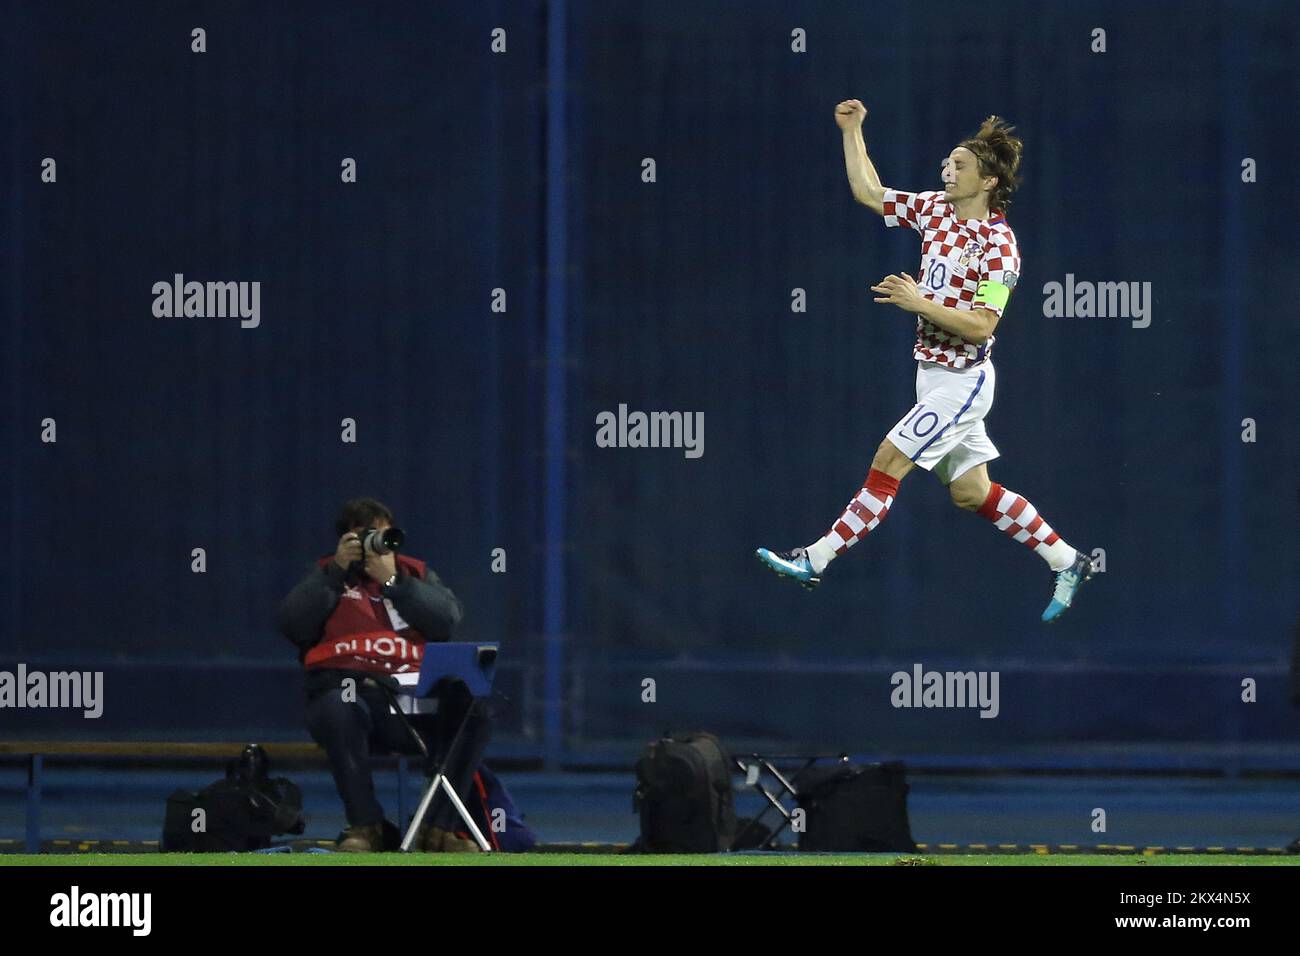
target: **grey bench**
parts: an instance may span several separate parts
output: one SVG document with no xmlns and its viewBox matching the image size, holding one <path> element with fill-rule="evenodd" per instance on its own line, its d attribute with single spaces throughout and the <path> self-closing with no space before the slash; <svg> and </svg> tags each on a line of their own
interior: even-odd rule
<svg viewBox="0 0 1300 956">
<path fill-rule="evenodd" d="M 26 795 L 25 846 L 28 853 L 40 853 L 40 813 L 45 757 L 93 758 L 97 757 L 132 758 L 163 761 L 181 759 L 209 759 L 215 761 L 227 761 L 238 755 L 248 742 L 120 741 L 34 741 L 0 741 L 0 759 L 15 758 L 26 765 L 27 774 Z M 315 742 L 261 743 L 273 765 L 283 761 L 301 761 L 324 764 L 327 756 Z M 409 769 L 407 756 L 392 755 L 373 759 L 396 761 L 398 777 L 398 820 L 406 819 L 405 794 Z"/>
</svg>

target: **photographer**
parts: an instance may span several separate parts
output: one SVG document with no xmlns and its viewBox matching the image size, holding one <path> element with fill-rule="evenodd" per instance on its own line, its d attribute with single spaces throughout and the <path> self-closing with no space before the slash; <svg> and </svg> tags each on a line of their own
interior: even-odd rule
<svg viewBox="0 0 1300 956">
<path fill-rule="evenodd" d="M 277 629 L 296 645 L 306 672 L 306 723 L 313 738 L 325 749 L 349 824 L 337 848 L 346 852 L 372 852 L 384 849 L 384 812 L 375 795 L 368 757 L 373 753 L 420 753 L 404 718 L 390 711 L 390 699 L 382 684 L 395 689 L 392 673 L 418 672 L 425 641 L 448 641 L 463 615 L 459 600 L 423 562 L 400 553 L 401 532 L 394 528 L 392 511 L 372 498 L 359 498 L 345 503 L 334 528 L 340 536 L 335 553 L 324 557 L 281 603 L 276 616 Z M 435 752 L 444 752 L 464 716 L 470 713 L 457 758 L 447 768 L 447 778 L 459 794 L 466 794 L 489 733 L 489 720 L 484 704 L 474 701 L 462 681 L 441 697 L 437 715 L 413 715 L 407 718 Z M 429 809 L 414 849 L 426 851 L 478 851 L 477 844 L 454 835 L 461 821 L 441 791 Z"/>
</svg>

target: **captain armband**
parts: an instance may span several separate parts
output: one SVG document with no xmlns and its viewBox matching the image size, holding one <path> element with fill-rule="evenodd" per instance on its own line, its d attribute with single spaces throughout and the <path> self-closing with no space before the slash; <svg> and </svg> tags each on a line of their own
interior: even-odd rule
<svg viewBox="0 0 1300 956">
<path fill-rule="evenodd" d="M 1010 287 L 998 282 L 987 280 L 979 282 L 973 306 L 978 308 L 985 303 L 1000 311 L 1005 309 L 1011 291 Z"/>
</svg>

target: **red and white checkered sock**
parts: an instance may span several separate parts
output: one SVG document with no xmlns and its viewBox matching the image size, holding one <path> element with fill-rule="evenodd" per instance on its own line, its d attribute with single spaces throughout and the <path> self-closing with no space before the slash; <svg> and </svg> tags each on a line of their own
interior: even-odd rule
<svg viewBox="0 0 1300 956">
<path fill-rule="evenodd" d="M 1078 553 L 1060 537 L 1025 498 L 1017 493 L 1006 489 L 996 482 L 992 482 L 988 496 L 977 513 L 992 521 L 996 527 L 1015 540 L 1024 544 L 1045 559 L 1053 571 L 1058 572 L 1071 567 Z"/>
<path fill-rule="evenodd" d="M 873 468 L 869 472 L 866 482 L 825 536 L 806 549 L 814 571 L 820 574 L 827 564 L 877 527 L 885 518 L 897 492 L 899 480 Z"/>
</svg>

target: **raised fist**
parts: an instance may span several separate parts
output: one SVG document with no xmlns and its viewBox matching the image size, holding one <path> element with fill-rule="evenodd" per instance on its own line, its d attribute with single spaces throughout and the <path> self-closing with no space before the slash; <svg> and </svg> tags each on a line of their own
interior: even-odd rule
<svg viewBox="0 0 1300 956">
<path fill-rule="evenodd" d="M 867 115 L 867 111 L 864 105 L 858 99 L 851 99 L 840 102 L 835 109 L 835 117 L 837 125 L 843 130 L 850 130 L 861 126 Z"/>
</svg>

